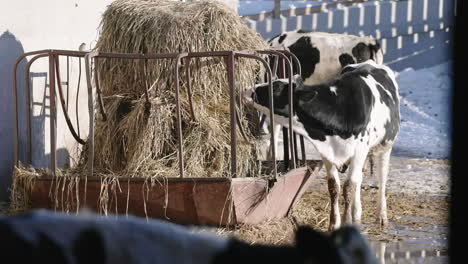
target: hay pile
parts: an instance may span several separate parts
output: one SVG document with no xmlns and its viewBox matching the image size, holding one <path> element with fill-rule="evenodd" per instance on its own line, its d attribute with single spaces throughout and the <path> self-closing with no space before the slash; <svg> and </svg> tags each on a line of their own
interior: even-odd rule
<svg viewBox="0 0 468 264">
<path fill-rule="evenodd" d="M 108 117 L 107 122 L 98 117 L 96 121 L 95 142 L 95 169 L 97 173 L 109 173 L 128 176 L 151 176 L 178 177 L 178 168 L 175 103 L 174 61 L 170 60 L 149 61 L 147 77 L 151 86 L 151 106 L 145 105 L 144 93 L 145 85 L 143 81 L 140 60 L 102 60 L 98 65 L 99 78 Z M 163 53 L 266 49 L 267 45 L 262 38 L 245 26 L 239 17 L 231 10 L 222 4 L 210 1 L 182 2 L 155 0 L 127 0 L 113 2 L 107 9 L 102 18 L 102 30 L 96 48 L 102 52 L 147 53 Z M 230 172 L 230 141 L 229 92 L 224 62 L 221 58 L 207 60 L 203 59 L 192 59 L 191 66 L 193 100 L 197 122 L 192 119 L 187 98 L 187 85 L 185 71 L 181 70 L 181 99 L 186 177 L 228 177 Z M 258 173 L 257 150 L 256 141 L 251 129 L 246 129 L 248 141 L 243 140 L 238 129 L 238 171 L 240 176 L 252 175 Z M 236 74 L 237 96 L 241 90 L 254 85 L 259 64 L 251 60 L 239 60 Z M 245 109 L 242 119 L 243 127 L 250 128 L 255 127 L 252 109 Z"/>
</svg>

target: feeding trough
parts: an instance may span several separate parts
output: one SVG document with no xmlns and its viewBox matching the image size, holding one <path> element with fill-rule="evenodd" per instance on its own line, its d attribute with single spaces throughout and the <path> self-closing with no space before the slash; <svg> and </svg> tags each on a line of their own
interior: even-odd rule
<svg viewBox="0 0 468 264">
<path fill-rule="evenodd" d="M 276 154 L 272 157 L 270 169 L 271 177 L 245 177 L 237 173 L 237 130 L 243 131 L 240 120 L 240 100 L 236 100 L 235 75 L 236 60 L 240 58 L 256 60 L 264 65 L 270 85 L 273 74 L 268 64 L 260 55 L 267 54 L 283 58 L 291 77 L 292 73 L 291 58 L 297 63 L 296 69 L 301 70 L 296 57 L 287 51 L 227 51 L 160 54 L 107 53 L 58 50 L 43 50 L 25 54 L 17 59 L 14 70 L 14 101 L 17 102 L 16 67 L 26 57 L 33 56 L 26 66 L 26 84 L 29 88 L 29 70 L 32 63 L 42 57 L 48 57 L 50 82 L 49 86 L 50 102 L 50 170 L 38 173 L 29 178 L 21 174 L 18 158 L 18 108 L 15 103 L 15 132 L 14 151 L 16 167 L 13 180 L 15 196 L 20 190 L 33 208 L 46 208 L 73 212 L 85 207 L 101 213 L 129 214 L 164 219 L 183 224 L 233 225 L 241 223 L 255 224 L 263 221 L 285 217 L 307 188 L 321 166 L 320 162 L 313 163 L 299 167 L 299 162 L 296 158 L 293 137 L 289 138 L 290 142 L 284 152 L 293 154 L 283 173 L 278 176 Z M 144 178 L 132 175 L 127 177 L 107 177 L 94 173 L 94 154 L 95 112 L 100 112 L 104 120 L 106 119 L 106 107 L 102 99 L 98 78 L 94 75 L 95 84 L 91 83 L 92 69 L 91 64 L 97 60 L 117 59 L 146 61 L 151 60 L 172 60 L 175 78 L 176 132 L 178 152 L 179 178 Z M 183 130 L 181 117 L 180 70 L 189 70 L 190 60 L 196 58 L 214 58 L 223 58 L 228 79 L 230 104 L 231 166 L 230 177 L 185 177 L 183 146 Z M 66 112 L 58 64 L 60 56 L 85 58 L 88 91 L 89 133 L 85 149 L 88 159 L 84 170 L 67 174 L 57 172 L 56 148 L 57 130 L 56 122 L 57 114 L 54 92 L 58 91 L 65 118 L 71 133 L 78 142 L 85 143 L 77 134 Z M 31 164 L 31 97 L 26 88 L 27 119 L 27 155 L 26 164 Z M 192 118 L 196 118 L 189 92 L 188 100 L 190 105 Z M 93 94 L 97 95 L 97 109 L 95 109 Z M 271 132 L 274 122 L 274 117 L 270 116 Z M 149 101 L 150 97 L 147 89 L 144 97 Z M 275 145 L 271 143 L 272 153 L 276 152 Z M 188 80 L 188 88 L 190 92 L 190 80 Z M 293 135 L 292 129 L 288 132 Z"/>
</svg>

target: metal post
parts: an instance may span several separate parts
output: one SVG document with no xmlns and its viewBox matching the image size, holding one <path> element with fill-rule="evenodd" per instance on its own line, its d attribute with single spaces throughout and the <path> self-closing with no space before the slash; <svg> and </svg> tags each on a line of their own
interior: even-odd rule
<svg viewBox="0 0 468 264">
<path fill-rule="evenodd" d="M 55 62 L 53 52 L 49 53 L 49 88 L 50 116 L 49 114 L 50 122 L 50 168 L 54 176 L 56 173 L 57 162 L 56 159 L 56 115 L 55 92 Z"/>
<path fill-rule="evenodd" d="M 92 85 L 91 78 L 92 78 L 91 71 L 91 67 L 90 58 L 94 57 L 94 51 L 85 55 L 85 66 L 87 82 L 88 94 L 88 100 L 89 122 L 89 132 L 87 146 L 88 144 L 88 175 L 91 176 L 93 175 L 94 159 L 94 121 L 95 117 L 94 112 L 94 101 Z"/>
<path fill-rule="evenodd" d="M 228 76 L 228 80 L 230 92 L 230 112 L 231 134 L 231 177 L 236 179 L 237 175 L 237 155 L 236 148 L 237 144 L 236 123 L 236 113 L 235 90 L 235 63 L 234 52 L 231 52 L 226 58 L 226 64 Z"/>
<path fill-rule="evenodd" d="M 178 145 L 179 167 L 180 178 L 184 178 L 184 169 L 183 148 L 182 121 L 180 105 L 180 85 L 179 70 L 182 58 L 187 56 L 186 52 L 181 54 L 177 55 L 176 59 L 175 68 L 176 90 L 176 105 L 177 125 Z"/>
</svg>

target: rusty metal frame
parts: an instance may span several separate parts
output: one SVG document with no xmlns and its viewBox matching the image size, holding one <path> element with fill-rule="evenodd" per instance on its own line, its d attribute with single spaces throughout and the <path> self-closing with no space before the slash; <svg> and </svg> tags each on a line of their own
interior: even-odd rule
<svg viewBox="0 0 468 264">
<path fill-rule="evenodd" d="M 96 63 L 96 59 L 105 59 L 114 58 L 143 60 L 144 64 L 142 67 L 145 85 L 145 98 L 148 103 L 150 99 L 147 80 L 147 61 L 155 59 L 170 59 L 175 60 L 174 72 L 175 76 L 175 86 L 179 165 L 180 177 L 184 177 L 183 141 L 182 134 L 182 125 L 180 105 L 180 72 L 182 68 L 182 60 L 186 60 L 185 70 L 187 71 L 188 85 L 188 97 L 192 115 L 195 120 L 192 99 L 192 92 L 190 78 L 190 59 L 205 57 L 224 57 L 230 92 L 231 149 L 231 178 L 237 177 L 237 155 L 236 151 L 237 141 L 236 128 L 238 124 L 243 135 L 236 103 L 235 76 L 236 58 L 245 58 L 257 60 L 265 67 L 269 85 L 271 139 L 273 143 L 274 133 L 273 129 L 274 123 L 274 109 L 272 80 L 273 76 L 269 65 L 258 53 L 265 54 L 269 51 L 229 51 L 151 54 L 107 53 L 94 51 L 90 52 L 63 50 L 41 50 L 26 53 L 16 59 L 13 69 L 13 85 L 14 117 L 15 121 L 14 128 L 14 165 L 18 165 L 19 148 L 18 107 L 17 67 L 21 61 L 29 56 L 35 56 L 27 63 L 25 76 L 27 88 L 26 95 L 28 123 L 27 121 L 28 138 L 27 143 L 28 160 L 31 164 L 31 102 L 29 69 L 38 58 L 48 57 L 49 65 L 50 124 L 50 139 L 51 145 L 50 168 L 55 175 L 57 166 L 56 155 L 56 139 L 57 139 L 55 90 L 58 89 L 62 108 L 66 109 L 63 95 L 58 62 L 60 56 L 84 58 L 85 62 L 85 70 L 87 78 L 89 119 L 90 123 L 88 141 L 89 154 L 88 175 L 93 176 L 94 146 L 94 125 L 95 117 L 92 78 L 92 62 Z M 102 101 L 99 85 L 99 79 L 95 77 L 95 83 L 99 106 L 103 119 L 106 120 L 105 106 Z M 277 176 L 276 159 L 276 146 L 271 143 L 274 167 L 273 176 L 275 180 Z M 76 134 L 66 111 L 64 113 L 68 126 L 78 143 L 80 138 Z M 57 79 L 58 83 L 57 88 L 55 84 Z M 279 54 L 274 51 L 272 53 Z"/>
</svg>

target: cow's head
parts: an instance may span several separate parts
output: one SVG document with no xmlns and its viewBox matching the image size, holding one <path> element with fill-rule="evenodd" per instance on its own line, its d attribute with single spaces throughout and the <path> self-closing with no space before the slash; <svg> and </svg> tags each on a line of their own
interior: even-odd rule
<svg viewBox="0 0 468 264">
<path fill-rule="evenodd" d="M 257 84 L 254 88 L 246 90 L 244 93 L 244 99 L 247 104 L 251 104 L 258 110 L 264 114 L 269 115 L 270 111 L 269 112 L 270 101 L 269 92 L 270 86 L 267 82 L 262 84 Z M 288 79 L 279 79 L 272 82 L 273 93 L 272 94 L 273 98 L 274 112 L 275 115 L 279 115 L 287 117 L 289 116 L 289 99 L 288 95 L 289 87 L 289 83 Z M 303 87 L 303 80 L 299 75 L 295 75 L 292 79 L 293 89 L 293 101 L 296 98 L 295 93 Z"/>
<path fill-rule="evenodd" d="M 372 60 L 376 62 L 378 64 L 382 64 L 383 62 L 383 54 L 382 49 L 380 44 L 377 40 L 373 39 L 371 39 L 368 43 L 360 42 L 352 49 L 352 53 L 356 61 L 356 63 L 360 63 L 364 62 L 368 60 Z"/>
</svg>

